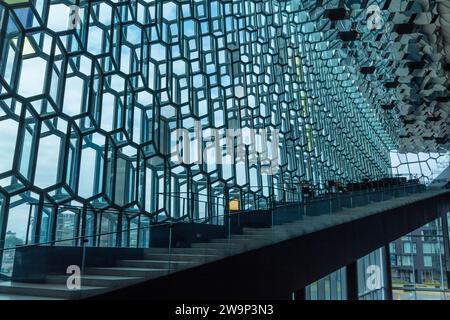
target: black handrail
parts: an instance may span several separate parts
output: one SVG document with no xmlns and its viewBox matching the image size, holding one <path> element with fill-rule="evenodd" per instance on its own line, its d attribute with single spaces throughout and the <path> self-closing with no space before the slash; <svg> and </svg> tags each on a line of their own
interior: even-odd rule
<svg viewBox="0 0 450 320">
<path fill-rule="evenodd" d="M 170 194 L 191 194 L 220 199 L 229 200 L 233 197 L 230 197 L 226 198 L 225 196 L 207 195 L 209 194 L 198 193 L 186 191 L 175 191 L 177 192 L 172 192 L 166 193 L 162 192 L 156 193 L 159 194 L 163 195 Z M 260 188 L 264 189 L 265 188 L 277 190 L 286 191 L 291 192 L 296 190 L 296 188 L 284 188 L 277 186 L 243 186 L 242 188 L 248 189 L 255 188 Z M 248 192 L 244 191 L 244 193 L 250 194 L 250 192 Z M 266 196 L 270 198 L 271 195 Z"/>
<path fill-rule="evenodd" d="M 388 191 L 403 190 L 406 188 L 421 186 L 427 187 L 425 185 L 418 183 L 411 184 L 409 183 L 408 183 L 396 186 L 387 185 L 389 186 L 368 189 L 364 190 L 352 190 L 344 192 L 338 193 L 328 193 L 315 197 L 311 197 L 304 202 L 319 201 L 320 201 L 324 199 L 323 197 L 329 196 L 329 198 L 333 198 L 331 197 L 337 198 L 346 197 L 354 195 L 361 195 L 359 196 L 370 194 L 374 192 L 374 190 L 377 191 Z"/>
<path fill-rule="evenodd" d="M 82 205 L 84 206 L 79 206 L 68 204 L 62 203 L 58 204 L 58 203 L 45 202 L 41 204 L 44 207 L 51 207 L 64 208 L 76 210 L 80 210 L 85 209 L 88 211 L 100 211 L 103 213 L 119 213 L 140 214 L 141 212 L 142 211 L 137 211 L 135 210 L 131 211 L 124 209 L 116 209 L 110 208 L 106 209 L 98 208 L 90 206 Z M 28 202 L 29 205 L 38 206 L 39 206 L 39 202 Z"/>
</svg>

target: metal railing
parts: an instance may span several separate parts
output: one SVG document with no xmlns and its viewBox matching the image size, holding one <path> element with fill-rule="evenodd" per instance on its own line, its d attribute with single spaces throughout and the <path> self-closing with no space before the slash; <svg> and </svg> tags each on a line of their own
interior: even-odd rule
<svg viewBox="0 0 450 320">
<path fill-rule="evenodd" d="M 217 196 L 212 196 L 215 198 L 223 199 L 224 203 L 215 202 L 215 206 L 222 209 L 223 214 L 217 214 L 212 217 L 187 218 L 185 217 L 178 220 L 169 219 L 166 221 L 154 223 L 150 220 L 145 225 L 131 228 L 123 228 L 117 224 L 117 230 L 105 232 L 97 232 L 97 228 L 93 234 L 84 234 L 86 230 L 77 230 L 77 236 L 61 239 L 55 239 L 48 241 L 41 242 L 0 249 L 0 258 L 6 251 L 19 250 L 42 246 L 52 246 L 61 243 L 65 243 L 69 242 L 82 245 L 71 245 L 75 247 L 83 247 L 83 257 L 82 268 L 84 271 L 85 251 L 90 242 L 94 243 L 94 248 L 97 243 L 100 248 L 100 241 L 88 241 L 91 239 L 100 239 L 105 236 L 114 236 L 117 240 L 121 234 L 129 234 L 136 231 L 138 236 L 142 231 L 149 231 L 153 229 L 167 227 L 168 232 L 167 247 L 169 254 L 173 248 L 172 239 L 172 232 L 175 225 L 185 223 L 213 224 L 228 227 L 227 234 L 229 240 L 232 234 L 231 225 L 231 219 L 236 216 L 244 215 L 250 210 L 242 209 L 243 210 L 230 211 L 228 198 Z M 321 201 L 325 202 L 330 200 L 330 208 L 329 212 L 325 210 L 317 213 L 324 214 L 332 214 L 333 212 L 331 201 L 342 198 L 368 195 L 373 194 L 375 189 L 374 189 L 370 190 L 335 194 L 331 194 L 326 198 L 321 197 L 306 199 L 300 202 L 297 202 L 298 206 L 296 210 L 305 209 L 300 215 L 307 215 L 307 207 L 311 208 L 316 203 Z M 260 211 L 265 214 L 271 214 L 271 229 L 275 224 L 275 219 L 276 209 L 288 205 L 292 205 L 292 203 L 285 204 L 281 203 L 277 203 L 274 199 L 269 197 L 270 204 L 265 209 L 252 210 L 253 213 Z M 375 190 L 382 193 L 401 190 L 405 191 L 398 196 L 408 195 L 407 188 L 417 187 L 426 188 L 420 184 L 406 184 L 392 188 L 379 188 Z M 94 208 L 79 207 L 71 205 L 61 205 L 61 207 L 80 211 L 87 210 L 96 213 Z M 108 209 L 102 211 L 110 213 L 115 213 L 119 215 L 127 212 L 124 210 L 112 210 Z M 140 248 L 150 248 L 150 234 L 149 236 L 149 245 L 141 246 L 138 239 L 135 247 Z M 190 201 L 194 201 L 205 205 L 209 205 L 208 201 L 204 201 L 197 199 L 190 199 Z M 111 247 L 123 247 L 123 244 L 116 241 L 116 245 Z M 182 197 L 172 193 L 172 197 Z M 134 214 L 140 214 L 134 211 L 130 211 Z M 50 205 L 58 207 L 58 205 L 52 204 Z M 370 196 L 367 202 L 370 203 Z M 283 187 L 279 189 L 283 192 Z M 102 209 L 97 209 L 100 213 Z M 217 208 L 216 213 L 220 212 Z M 57 236 L 53 233 L 52 237 Z M 380 199 L 382 201 L 388 199 Z M 78 235 L 80 231 L 82 235 Z"/>
</svg>

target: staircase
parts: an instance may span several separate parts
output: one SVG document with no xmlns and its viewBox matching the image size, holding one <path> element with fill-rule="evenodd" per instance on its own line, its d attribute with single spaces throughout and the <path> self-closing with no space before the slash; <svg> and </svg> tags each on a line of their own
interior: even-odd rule
<svg viewBox="0 0 450 320">
<path fill-rule="evenodd" d="M 81 290 L 69 290 L 66 285 L 68 275 L 47 275 L 45 283 L 36 284 L 17 282 L 0 282 L 0 299 L 83 299 L 141 282 L 151 280 L 172 273 L 204 264 L 230 256 L 242 253 L 323 229 L 381 212 L 391 208 L 402 206 L 443 193 L 449 192 L 447 190 L 437 189 L 370 204 L 363 207 L 347 208 L 332 214 L 313 216 L 303 216 L 302 219 L 274 226 L 270 228 L 243 228 L 243 233 L 238 235 L 232 235 L 228 238 L 212 239 L 208 242 L 192 243 L 191 248 L 172 248 L 169 252 L 168 248 L 152 248 L 144 250 L 144 260 L 118 260 L 114 267 L 103 267 L 87 268 L 81 279 Z"/>
</svg>

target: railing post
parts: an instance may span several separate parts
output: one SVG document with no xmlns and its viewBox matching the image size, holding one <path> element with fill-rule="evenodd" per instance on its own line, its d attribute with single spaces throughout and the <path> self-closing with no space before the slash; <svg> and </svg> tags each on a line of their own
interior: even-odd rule
<svg viewBox="0 0 450 320">
<path fill-rule="evenodd" d="M 7 224 L 9 212 L 8 208 L 9 208 L 10 203 L 9 198 L 6 198 L 6 199 L 3 204 L 3 208 L 1 205 L 0 208 L 0 249 L 4 249 L 5 242 L 7 229 Z M 0 268 L 2 267 L 3 251 L 0 251 Z"/>
<path fill-rule="evenodd" d="M 117 230 L 116 243 L 116 247 L 121 247 L 122 245 L 122 221 L 123 217 L 122 216 L 122 212 L 119 211 L 117 223 Z"/>
<path fill-rule="evenodd" d="M 77 239 L 72 240 L 72 246 L 74 242 L 74 246 L 81 246 L 81 238 L 79 238 L 82 233 L 82 230 L 80 230 L 81 212 L 83 211 L 78 208 L 74 210 L 78 213 L 75 214 L 75 223 L 74 228 L 75 238 Z"/>
<path fill-rule="evenodd" d="M 82 257 L 81 270 L 81 274 L 83 275 L 85 274 L 85 270 L 86 254 L 86 244 L 88 241 L 88 239 L 83 236 L 81 239 L 82 243 Z"/>
<path fill-rule="evenodd" d="M 332 194 L 330 192 L 329 197 L 329 212 L 331 216 L 333 212 L 332 200 L 333 202 L 332 198 Z"/>
<path fill-rule="evenodd" d="M 137 232 L 136 239 L 136 248 L 140 248 L 141 244 L 141 218 L 142 214 L 140 213 L 138 216 Z"/>
<path fill-rule="evenodd" d="M 50 220 L 51 222 L 51 228 L 50 237 L 49 241 L 52 241 L 52 245 L 56 244 L 53 242 L 57 239 L 56 238 L 57 222 L 59 209 L 57 204 L 55 204 L 53 210 L 54 210 Z"/>
<path fill-rule="evenodd" d="M 43 197 L 40 197 L 39 203 L 37 209 L 35 223 L 34 221 L 35 227 L 33 231 L 33 238 L 34 238 L 32 243 L 39 243 L 40 241 L 40 236 L 42 217 L 43 201 Z"/>
<path fill-rule="evenodd" d="M 81 221 L 81 231 L 80 231 L 83 242 L 86 239 L 86 240 L 89 238 L 86 238 L 86 231 L 87 219 L 87 211 L 86 206 L 83 206 L 82 210 Z"/>
<path fill-rule="evenodd" d="M 97 212 L 94 208 L 92 211 L 93 217 L 92 235 L 92 246 L 96 247 L 97 245 L 97 228 L 98 224 L 97 217 Z"/>
<path fill-rule="evenodd" d="M 354 188 L 352 185 L 352 189 L 350 191 L 350 208 L 353 208 L 354 207 L 353 204 Z"/>
<path fill-rule="evenodd" d="M 31 218 L 33 206 L 34 205 L 30 203 L 29 205 L 29 209 L 27 225 L 25 241 L 25 245 L 28 245 L 28 241 L 30 228 Z"/>
<path fill-rule="evenodd" d="M 227 210 L 227 214 L 226 212 L 228 223 L 228 233 L 227 237 L 229 241 L 231 237 L 231 215 L 229 210 Z"/>
<path fill-rule="evenodd" d="M 172 220 L 170 220 L 169 225 L 169 235 L 168 250 L 169 258 L 168 269 L 168 273 L 172 272 L 171 271 L 172 261 L 171 263 L 172 247 L 173 227 L 173 223 Z"/>
<path fill-rule="evenodd" d="M 274 223 L 274 217 L 275 205 L 273 202 L 271 210 L 271 227 L 273 231 Z"/>
</svg>

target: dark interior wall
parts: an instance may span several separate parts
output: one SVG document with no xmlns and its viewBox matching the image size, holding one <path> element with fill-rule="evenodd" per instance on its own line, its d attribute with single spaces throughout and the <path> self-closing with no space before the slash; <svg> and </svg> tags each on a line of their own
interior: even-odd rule
<svg viewBox="0 0 450 320">
<path fill-rule="evenodd" d="M 206 241 L 213 238 L 223 238 L 227 236 L 228 232 L 228 228 L 224 225 L 217 225 L 194 223 L 174 223 L 172 226 L 164 225 L 152 228 L 150 235 L 150 247 L 158 247 L 169 248 L 169 242 L 172 247 L 189 247 L 191 243 Z"/>
<path fill-rule="evenodd" d="M 71 265 L 76 265 L 82 267 L 83 247 L 53 246 L 36 246 L 34 247 L 25 247 L 16 249 L 14 260 L 14 265 L 12 279 L 13 281 L 32 282 L 43 282 L 47 274 L 66 274 L 67 267 Z M 85 254 L 85 267 L 103 267 L 114 266 L 116 261 L 120 259 L 143 259 L 144 253 L 143 249 L 129 248 L 114 248 L 86 247 Z"/>
<path fill-rule="evenodd" d="M 18 247 L 15 252 L 13 273 L 12 278 L 13 281 L 33 282 L 44 282 L 46 274 L 65 274 L 68 266 L 73 265 L 77 265 L 81 267 L 82 263 L 83 251 L 83 247 L 63 246 L 33 246 L 29 247 Z M 188 247 L 194 242 L 207 241 L 213 238 L 222 238 L 227 236 L 227 229 L 224 225 L 220 226 L 204 224 L 184 223 L 180 223 L 172 225 L 172 231 L 170 234 L 168 225 L 152 228 L 150 235 L 150 241 L 151 247 L 168 248 L 169 244 L 169 234 L 172 238 L 171 247 Z M 127 248 L 93 247 L 87 246 L 85 250 L 85 267 L 108 267 L 115 266 L 117 260 L 125 259 L 134 260 L 144 259 L 144 248 Z M 242 229 L 234 226 L 234 233 L 240 233 Z"/>
</svg>

